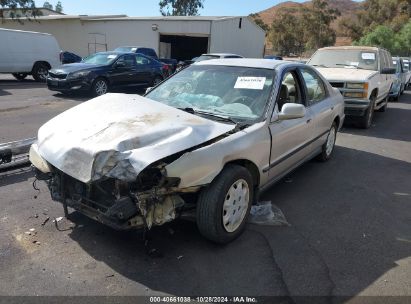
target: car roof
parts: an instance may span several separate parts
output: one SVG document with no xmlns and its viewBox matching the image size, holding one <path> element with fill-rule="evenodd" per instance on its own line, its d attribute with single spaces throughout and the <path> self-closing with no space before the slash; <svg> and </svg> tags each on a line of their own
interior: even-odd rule
<svg viewBox="0 0 411 304">
<path fill-rule="evenodd" d="M 379 51 L 377 50 L 382 49 L 384 48 L 366 46 L 337 46 L 335 47 L 326 47 L 318 49 L 320 50 L 356 50 L 373 51 Z"/>
<path fill-rule="evenodd" d="M 108 51 L 106 52 L 98 52 L 95 54 L 104 54 L 111 55 L 109 54 L 116 55 L 121 55 L 125 54 L 136 55 L 136 53 L 132 52 L 115 51 Z"/>
<path fill-rule="evenodd" d="M 247 67 L 254 68 L 275 69 L 283 65 L 291 65 L 306 66 L 306 65 L 299 63 L 286 61 L 276 60 L 257 59 L 245 58 L 240 58 L 236 59 L 215 59 L 204 61 L 197 62 L 192 65 L 209 65 L 230 66 Z"/>
<path fill-rule="evenodd" d="M 116 47 L 116 49 L 121 48 L 145 48 L 147 47 L 137 46 L 118 46 L 120 47 Z"/>
<path fill-rule="evenodd" d="M 243 57 L 241 55 L 230 53 L 206 53 L 208 54 L 203 54 L 200 56 L 221 56 L 219 57 L 228 56 L 239 56 Z"/>
</svg>

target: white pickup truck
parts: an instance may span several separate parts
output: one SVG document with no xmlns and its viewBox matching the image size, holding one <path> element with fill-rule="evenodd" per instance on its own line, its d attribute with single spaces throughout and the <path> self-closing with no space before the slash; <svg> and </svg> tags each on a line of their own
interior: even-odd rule
<svg viewBox="0 0 411 304">
<path fill-rule="evenodd" d="M 375 47 L 351 46 L 346 46 L 342 47 L 329 47 L 319 49 L 306 64 L 316 67 L 319 72 L 328 80 L 333 87 L 339 89 L 344 98 L 345 104 L 345 114 L 359 120 L 361 128 L 369 128 L 372 122 L 374 110 L 378 110 L 384 112 L 387 106 L 389 93 L 394 79 L 395 69 L 392 62 L 391 55 L 387 50 Z"/>
</svg>

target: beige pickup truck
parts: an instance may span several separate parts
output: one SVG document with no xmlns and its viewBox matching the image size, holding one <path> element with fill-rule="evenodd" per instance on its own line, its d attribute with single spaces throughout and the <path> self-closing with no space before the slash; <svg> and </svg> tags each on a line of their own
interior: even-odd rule
<svg viewBox="0 0 411 304">
<path fill-rule="evenodd" d="M 335 88 L 339 89 L 344 98 L 345 104 L 345 114 L 359 121 L 361 128 L 369 128 L 372 122 L 374 110 L 378 110 L 384 112 L 387 106 L 389 93 L 394 79 L 395 69 L 392 62 L 391 55 L 387 50 L 375 47 L 351 46 L 345 46 L 341 47 L 332 47 L 322 48 L 316 51 L 307 64 L 316 68 L 330 83 Z"/>
</svg>

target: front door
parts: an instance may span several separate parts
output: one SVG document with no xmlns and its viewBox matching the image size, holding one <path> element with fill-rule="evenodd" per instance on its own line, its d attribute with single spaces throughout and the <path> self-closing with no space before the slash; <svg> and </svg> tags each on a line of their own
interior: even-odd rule
<svg viewBox="0 0 411 304">
<path fill-rule="evenodd" d="M 126 86 L 134 83 L 136 78 L 136 67 L 134 55 L 125 54 L 127 55 L 120 56 L 114 64 L 112 70 L 110 71 L 110 75 L 111 81 L 114 86 Z"/>
<path fill-rule="evenodd" d="M 306 115 L 302 118 L 287 120 L 278 120 L 278 114 L 281 110 L 284 104 L 289 103 L 296 103 L 306 106 L 303 84 L 296 69 L 286 71 L 283 75 L 280 89 L 271 122 L 269 126 L 272 138 L 272 144 L 270 160 L 270 167 L 268 171 L 271 179 L 280 176 L 297 165 L 304 160 L 306 156 L 310 154 L 313 149 L 310 142 L 314 135 L 312 116 L 310 108 L 306 107 Z"/>
</svg>

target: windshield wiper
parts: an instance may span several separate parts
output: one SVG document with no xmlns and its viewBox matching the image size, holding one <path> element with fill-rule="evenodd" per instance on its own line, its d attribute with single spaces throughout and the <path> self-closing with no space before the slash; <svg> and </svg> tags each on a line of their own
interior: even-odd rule
<svg viewBox="0 0 411 304">
<path fill-rule="evenodd" d="M 236 125 L 236 129 L 243 129 L 251 125 L 248 123 L 236 121 L 230 117 L 228 116 L 219 115 L 214 113 L 204 111 L 200 111 L 190 107 L 185 107 L 187 108 L 177 108 L 191 114 L 196 114 L 213 117 L 214 118 L 221 121 L 229 122 Z"/>
<path fill-rule="evenodd" d="M 339 66 L 341 66 L 354 67 L 358 69 L 364 69 L 364 68 L 357 66 L 359 65 L 347 64 L 338 64 L 338 63 L 334 65 Z"/>
</svg>

